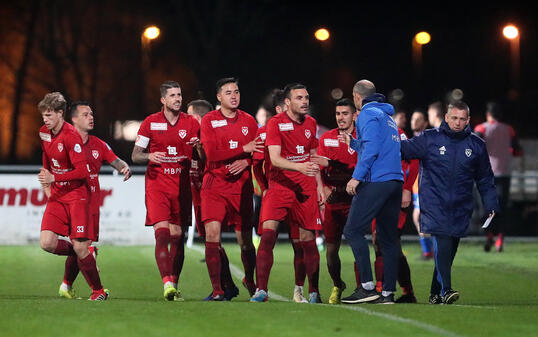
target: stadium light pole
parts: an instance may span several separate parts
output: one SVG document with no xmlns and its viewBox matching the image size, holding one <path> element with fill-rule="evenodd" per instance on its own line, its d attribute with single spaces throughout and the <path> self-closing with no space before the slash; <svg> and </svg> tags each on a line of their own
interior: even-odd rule
<svg viewBox="0 0 538 337">
<path fill-rule="evenodd" d="M 412 55 L 413 63 L 415 67 L 415 71 L 416 71 L 419 79 L 421 77 L 422 67 L 422 47 L 427 44 L 431 41 L 431 36 L 428 32 L 422 31 L 417 33 L 412 40 Z"/>
<path fill-rule="evenodd" d="M 509 40 L 510 44 L 511 71 L 511 83 L 514 90 L 516 90 L 516 94 L 519 90 L 520 62 L 520 37 L 519 30 L 516 26 L 512 24 L 508 24 L 503 28 L 502 32 L 504 37 Z"/>
</svg>

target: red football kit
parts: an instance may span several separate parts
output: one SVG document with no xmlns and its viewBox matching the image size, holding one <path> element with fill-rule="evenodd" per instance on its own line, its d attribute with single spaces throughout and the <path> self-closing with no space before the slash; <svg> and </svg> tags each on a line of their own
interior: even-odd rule
<svg viewBox="0 0 538 337">
<path fill-rule="evenodd" d="M 117 159 L 117 157 L 107 143 L 96 137 L 89 134 L 88 141 L 83 146 L 83 150 L 90 169 L 90 175 L 87 181 L 89 186 L 89 216 L 90 234 L 89 239 L 93 241 L 98 241 L 99 233 L 99 221 L 101 201 L 99 178 L 99 172 L 104 161 L 109 164 Z"/>
<path fill-rule="evenodd" d="M 54 176 L 55 182 L 51 184 L 51 195 L 47 202 L 47 206 L 42 221 L 41 230 L 49 230 L 57 234 L 74 238 L 89 238 L 88 213 L 88 186 L 86 182 L 89 173 L 89 169 L 82 148 L 82 140 L 76 129 L 70 123 L 64 122 L 60 130 L 55 136 L 44 125 L 39 132 L 43 154 L 43 167 L 49 170 Z"/>
<path fill-rule="evenodd" d="M 330 166 L 322 169 L 321 175 L 324 185 L 334 190 L 328 197 L 325 207 L 323 226 L 323 230 L 328 243 L 335 243 L 340 241 L 345 223 L 350 209 L 352 197 L 348 195 L 345 189 L 348 182 L 352 177 L 353 171 L 357 161 L 357 153 L 346 144 L 338 140 L 339 129 L 333 129 L 326 132 L 321 136 L 317 154 L 331 160 Z M 356 133 L 353 129 L 352 134 Z"/>
<path fill-rule="evenodd" d="M 312 176 L 307 176 L 300 172 L 280 169 L 271 165 L 267 174 L 269 187 L 266 194 L 262 200 L 262 206 L 260 214 L 261 223 L 270 220 L 282 221 L 289 216 L 289 226 L 297 225 L 308 230 L 321 230 L 321 222 L 319 213 L 316 178 Z M 285 112 L 272 117 L 267 124 L 266 137 L 265 143 L 266 147 L 273 145 L 281 146 L 281 157 L 293 162 L 300 163 L 310 161 L 310 152 L 318 147 L 318 141 L 316 135 L 317 124 L 313 118 L 307 115 L 302 123 L 298 123 L 290 119 Z"/>
<path fill-rule="evenodd" d="M 149 161 L 145 176 L 145 200 L 147 211 L 145 226 L 151 226 L 161 221 L 168 221 L 172 224 L 190 225 L 180 214 L 187 216 L 190 212 L 190 193 L 183 193 L 190 190 L 189 174 L 190 162 L 192 157 L 193 147 L 187 143 L 193 137 L 199 137 L 200 124 L 192 117 L 180 111 L 177 122 L 173 126 L 166 118 L 163 110 L 147 117 L 143 122 L 140 127 L 135 145 L 145 149 L 149 147 L 149 153 L 164 152 L 165 158 L 163 163 L 157 163 Z M 189 202 L 181 203 L 182 206 L 188 204 L 189 209 L 180 207 L 180 198 L 187 198 Z"/>
<path fill-rule="evenodd" d="M 189 173 L 191 184 L 192 203 L 195 213 L 196 227 L 200 236 L 205 236 L 205 228 L 201 220 L 201 196 L 200 196 L 203 177 L 203 173 L 205 164 L 200 157 L 197 151 L 195 149 L 192 156 L 191 167 Z"/>
<path fill-rule="evenodd" d="M 243 152 L 243 146 L 254 140 L 258 128 L 255 119 L 247 113 L 238 109 L 234 118 L 226 118 L 219 109 L 208 113 L 202 118 L 201 139 L 207 158 L 201 191 L 201 201 L 202 221 L 206 223 L 212 221 L 234 225 L 236 230 L 245 231 L 252 227 L 252 214 L 253 210 L 252 201 L 253 188 L 250 167 L 252 154 Z M 231 175 L 228 168 L 235 160 L 246 159 L 250 165 L 238 175 Z"/>
</svg>

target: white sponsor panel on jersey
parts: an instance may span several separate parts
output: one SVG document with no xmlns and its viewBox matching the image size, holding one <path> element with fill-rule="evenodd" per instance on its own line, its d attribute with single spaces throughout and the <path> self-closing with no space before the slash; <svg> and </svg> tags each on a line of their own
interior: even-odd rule
<svg viewBox="0 0 538 337">
<path fill-rule="evenodd" d="M 278 124 L 280 132 L 281 131 L 289 131 L 294 130 L 294 128 L 293 123 L 289 122 L 291 123 L 280 123 Z"/>
<path fill-rule="evenodd" d="M 228 125 L 226 120 L 212 120 L 211 123 L 212 127 L 215 128 L 222 127 Z"/>
<path fill-rule="evenodd" d="M 40 132 L 39 135 L 42 140 L 47 142 L 51 142 L 51 134 L 47 133 Z"/>
<path fill-rule="evenodd" d="M 329 147 L 339 147 L 339 140 L 337 139 L 331 139 L 328 138 L 324 139 L 324 146 Z"/>
<path fill-rule="evenodd" d="M 167 123 L 161 123 L 151 122 L 150 125 L 150 130 L 162 131 L 167 130 Z"/>
<path fill-rule="evenodd" d="M 140 135 L 138 135 L 136 140 L 135 145 L 139 146 L 140 147 L 145 148 L 148 146 L 150 139 L 150 138 Z"/>
</svg>

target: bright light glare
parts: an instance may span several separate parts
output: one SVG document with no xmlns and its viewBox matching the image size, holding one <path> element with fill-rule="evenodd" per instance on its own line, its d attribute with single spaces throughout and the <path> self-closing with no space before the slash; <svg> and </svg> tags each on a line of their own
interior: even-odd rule
<svg viewBox="0 0 538 337">
<path fill-rule="evenodd" d="M 158 27 L 154 26 L 149 26 L 151 27 L 146 28 L 143 34 L 147 39 L 152 40 L 156 38 L 160 35 L 160 30 Z"/>
<path fill-rule="evenodd" d="M 430 42 L 431 41 L 431 37 L 429 33 L 425 32 L 420 32 L 416 34 L 415 39 L 416 42 L 421 45 L 424 45 Z"/>
<path fill-rule="evenodd" d="M 320 28 L 315 32 L 315 36 L 317 40 L 324 41 L 328 39 L 330 35 L 328 30 L 324 28 Z"/>
<path fill-rule="evenodd" d="M 519 33 L 517 27 L 516 27 L 513 25 L 508 25 L 504 27 L 503 31 L 503 35 L 508 39 L 513 39 L 517 38 Z"/>
</svg>

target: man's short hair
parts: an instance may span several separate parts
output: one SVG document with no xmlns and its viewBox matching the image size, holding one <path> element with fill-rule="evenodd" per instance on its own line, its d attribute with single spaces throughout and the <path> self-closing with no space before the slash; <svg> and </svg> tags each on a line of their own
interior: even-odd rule
<svg viewBox="0 0 538 337">
<path fill-rule="evenodd" d="M 273 92 L 273 99 L 271 112 L 274 116 L 276 113 L 276 107 L 285 105 L 285 99 L 286 97 L 283 90 L 279 89 L 275 89 Z"/>
<path fill-rule="evenodd" d="M 59 92 L 53 92 L 45 95 L 43 99 L 39 102 L 37 107 L 39 112 L 44 112 L 50 110 L 57 112 L 61 111 L 65 113 L 66 109 L 67 103 L 63 95 Z"/>
<path fill-rule="evenodd" d="M 284 89 L 284 97 L 290 99 L 291 99 L 291 92 L 292 90 L 305 89 L 306 91 L 307 87 L 302 84 L 298 83 L 292 83 L 287 85 L 286 85 Z"/>
<path fill-rule="evenodd" d="M 239 85 L 239 81 L 237 78 L 231 77 L 227 77 L 229 78 L 225 78 L 219 79 L 216 83 L 216 91 L 217 95 L 221 90 L 223 86 L 229 83 L 234 83 L 237 85 Z"/>
<path fill-rule="evenodd" d="M 195 100 L 190 102 L 187 106 L 187 108 L 191 106 L 193 107 L 193 112 L 201 117 L 202 117 L 209 112 L 213 110 L 213 106 L 209 102 L 205 100 L 199 99 L 200 100 Z"/>
<path fill-rule="evenodd" d="M 468 105 L 465 102 L 461 101 L 456 101 L 448 105 L 447 113 L 448 112 L 449 112 L 454 108 L 458 109 L 459 110 L 465 110 L 467 113 L 467 117 L 470 117 L 470 109 Z"/>
<path fill-rule="evenodd" d="M 375 85 L 370 81 L 365 79 L 364 79 L 355 83 L 353 90 L 354 93 L 358 93 L 362 98 L 364 98 L 368 96 L 373 95 L 376 91 Z"/>
<path fill-rule="evenodd" d="M 500 104 L 496 102 L 492 101 L 491 101 L 486 104 L 486 112 L 490 114 L 495 120 L 500 120 L 502 117 L 502 110 Z"/>
<path fill-rule="evenodd" d="M 439 101 L 435 101 L 437 102 L 431 103 L 428 107 L 428 109 L 432 109 L 436 111 L 436 115 L 439 119 L 443 119 L 443 118 L 445 114 L 444 107 L 445 107 L 443 103 Z"/>
<path fill-rule="evenodd" d="M 168 90 L 168 89 L 175 88 L 181 88 L 178 82 L 174 81 L 166 81 L 160 85 L 160 93 L 163 98 L 165 97 Z"/>
<path fill-rule="evenodd" d="M 351 108 L 352 113 L 354 113 L 356 112 L 356 108 L 353 101 L 351 99 L 347 98 L 342 98 L 336 102 L 336 106 L 347 106 Z"/>
<path fill-rule="evenodd" d="M 70 104 L 69 106 L 69 110 L 70 118 L 73 118 L 77 116 L 78 114 L 77 108 L 80 106 L 90 106 L 89 102 L 81 100 L 77 101 L 75 101 Z"/>
</svg>

